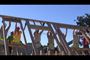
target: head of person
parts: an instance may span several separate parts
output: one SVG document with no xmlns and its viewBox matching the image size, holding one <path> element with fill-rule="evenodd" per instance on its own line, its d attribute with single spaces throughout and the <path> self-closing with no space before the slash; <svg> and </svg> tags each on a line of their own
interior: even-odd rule
<svg viewBox="0 0 90 60">
<path fill-rule="evenodd" d="M 16 27 L 16 30 L 19 31 L 20 29 L 20 27 Z"/>
<path fill-rule="evenodd" d="M 53 35 L 54 34 L 50 31 L 48 31 L 49 35 Z"/>
<path fill-rule="evenodd" d="M 38 34 L 39 30 L 39 29 L 37 29 L 36 31 Z"/>
<path fill-rule="evenodd" d="M 11 35 L 13 35 L 13 31 L 12 30 Z"/>
<path fill-rule="evenodd" d="M 74 31 L 73 29 L 73 33 L 75 36 L 78 32 L 78 30 L 76 28 Z"/>
<path fill-rule="evenodd" d="M 49 33 L 51 33 L 50 29 L 48 32 Z"/>
</svg>

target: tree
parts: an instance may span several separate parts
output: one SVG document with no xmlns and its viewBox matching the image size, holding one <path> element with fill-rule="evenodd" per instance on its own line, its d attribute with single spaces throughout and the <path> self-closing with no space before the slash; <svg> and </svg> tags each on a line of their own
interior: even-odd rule
<svg viewBox="0 0 90 60">
<path fill-rule="evenodd" d="M 76 21 L 75 19 L 77 26 L 81 26 L 90 27 L 90 14 L 86 14 L 83 16 L 78 16 Z"/>
<path fill-rule="evenodd" d="M 83 16 L 78 16 L 76 20 L 75 19 L 77 26 L 79 26 L 90 27 L 90 14 L 86 14 Z M 69 43 L 68 41 L 68 45 L 72 44 L 73 40 L 72 39 Z M 80 41 L 79 43 L 81 45 L 82 45 Z"/>
<path fill-rule="evenodd" d="M 77 17 L 77 20 L 75 20 L 77 24 L 77 26 L 84 26 L 84 27 L 90 27 L 90 14 L 85 14 L 84 16 L 79 16 Z M 86 29 L 84 29 L 85 31 L 81 31 L 82 35 L 84 36 L 85 40 L 84 42 L 86 41 L 88 44 L 86 45 L 88 47 L 90 42 L 90 38 L 89 38 L 90 35 L 89 36 L 85 32 L 89 33 L 89 32 L 87 28 Z M 85 45 L 85 44 L 84 45 Z"/>
</svg>

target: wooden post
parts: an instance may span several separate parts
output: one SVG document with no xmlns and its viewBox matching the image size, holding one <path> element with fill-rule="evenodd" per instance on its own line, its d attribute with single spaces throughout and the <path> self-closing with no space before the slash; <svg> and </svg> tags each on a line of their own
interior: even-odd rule
<svg viewBox="0 0 90 60">
<path fill-rule="evenodd" d="M 65 37 L 60 30 L 59 26 L 58 28 L 56 24 L 53 24 L 53 25 L 55 29 L 58 33 L 57 33 L 60 40 L 63 45 L 64 50 L 67 55 L 69 51 L 70 54 L 71 53 L 68 45 L 65 39 Z"/>
<path fill-rule="evenodd" d="M 21 28 L 22 30 L 25 43 L 27 46 L 27 42 L 24 31 L 21 20 L 20 22 Z"/>
<path fill-rule="evenodd" d="M 19 55 L 18 52 L 17 53 L 16 51 L 17 55 Z"/>
<path fill-rule="evenodd" d="M 48 50 L 45 54 L 44 52 L 44 55 L 48 55 Z"/>
<path fill-rule="evenodd" d="M 79 53 L 78 52 L 74 50 L 73 52 L 75 52 L 75 55 L 79 55 Z"/>
<path fill-rule="evenodd" d="M 50 49 L 48 52 L 48 55 L 50 55 Z"/>
<path fill-rule="evenodd" d="M 34 50 L 34 54 L 36 55 L 37 54 L 36 51 L 34 42 L 34 38 L 32 34 L 31 29 L 29 25 L 30 25 L 29 21 L 26 21 L 26 22 L 28 29 L 29 33 L 31 37 L 32 42 L 32 46 Z"/>
<path fill-rule="evenodd" d="M 82 51 L 82 55 L 85 55 L 84 51 Z"/>
<path fill-rule="evenodd" d="M 65 37 L 60 35 L 62 35 L 60 29 L 59 31 L 59 27 L 58 29 L 57 27 L 53 25 L 55 29 L 56 30 L 60 41 L 62 45 L 63 49 L 64 52 L 67 53 L 67 51 L 64 45 L 66 44 L 64 43 L 63 42 L 63 37 Z"/>
<path fill-rule="evenodd" d="M 57 55 L 57 51 L 55 51 L 55 55 Z"/>
<path fill-rule="evenodd" d="M 23 55 L 21 52 L 20 55 Z"/>
<path fill-rule="evenodd" d="M 64 51 L 61 51 L 61 55 L 64 55 Z"/>
<path fill-rule="evenodd" d="M 24 40 L 27 47 L 27 43 L 27 42 L 24 31 L 21 20 L 20 22 L 20 24 L 23 34 Z M 27 48 L 26 46 L 26 49 L 25 51 L 27 55 Z"/>
<path fill-rule="evenodd" d="M 44 55 L 42 53 L 42 50 L 40 50 L 40 55 Z"/>
<path fill-rule="evenodd" d="M 47 23 L 48 27 L 49 27 L 54 35 L 54 37 L 59 47 L 60 48 L 59 51 L 63 51 L 62 43 L 61 42 L 59 42 L 58 38 L 57 38 L 56 34 L 54 33 L 54 30 L 52 29 L 51 24 Z M 62 49 L 60 50 L 60 49 Z"/>
<path fill-rule="evenodd" d="M 3 33 L 2 31 L 3 34 L 4 42 L 5 54 L 6 55 L 8 55 L 8 45 L 6 39 L 5 32 L 5 28 L 4 24 L 5 26 L 5 21 L 3 21 Z"/>
<path fill-rule="evenodd" d="M 90 51 L 88 51 L 88 52 L 90 56 Z"/>
</svg>

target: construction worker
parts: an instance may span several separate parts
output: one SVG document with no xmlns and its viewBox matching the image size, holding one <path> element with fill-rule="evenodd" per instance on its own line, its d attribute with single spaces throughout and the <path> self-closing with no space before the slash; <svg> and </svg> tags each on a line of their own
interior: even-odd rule
<svg viewBox="0 0 90 60">
<path fill-rule="evenodd" d="M 12 31 L 10 37 L 9 35 L 7 39 L 9 43 L 9 47 L 8 45 L 9 49 L 9 53 L 11 54 L 12 49 L 13 37 L 13 33 Z"/>
<path fill-rule="evenodd" d="M 89 44 L 85 38 L 81 39 L 84 41 L 82 41 L 83 43 L 83 48 L 89 48 Z M 86 49 L 85 52 L 84 50 L 85 54 L 87 54 L 88 56 L 89 53 Z"/>
<path fill-rule="evenodd" d="M 14 39 L 13 42 L 16 42 L 18 45 L 20 43 L 21 33 L 23 32 L 19 31 L 21 29 L 18 27 L 16 27 L 16 29 L 13 34 L 14 35 Z"/>
<path fill-rule="evenodd" d="M 13 33 L 13 48 L 14 46 L 13 50 L 15 53 L 16 55 L 16 52 L 20 53 L 20 46 L 21 48 L 20 43 L 21 33 L 23 32 L 21 32 L 19 27 L 16 27 L 14 32 Z"/>
<path fill-rule="evenodd" d="M 41 47 L 42 46 L 40 42 L 41 40 L 41 34 L 43 31 L 43 29 L 40 33 L 39 30 L 37 29 L 34 33 L 34 39 L 35 47 L 38 53 L 40 51 Z"/>
<path fill-rule="evenodd" d="M 89 43 L 87 42 L 85 38 L 81 39 L 83 40 L 83 48 L 89 48 Z"/>
<path fill-rule="evenodd" d="M 87 29 L 82 29 L 81 32 L 83 37 L 82 38 L 83 48 L 89 48 L 89 43 L 90 37 L 88 29 L 86 28 Z M 90 53 L 86 50 L 83 52 L 88 55 Z"/>
<path fill-rule="evenodd" d="M 83 42 L 83 48 L 89 48 L 89 43 L 86 39 L 85 37 L 82 38 Z M 89 36 L 89 31 L 87 29 L 83 29 L 83 33 L 85 33 L 87 38 L 90 39 L 89 37 L 90 35 Z"/>
<path fill-rule="evenodd" d="M 52 32 L 50 31 L 47 32 L 48 44 L 48 49 L 50 50 L 54 50 L 54 37 Z"/>
<path fill-rule="evenodd" d="M 89 42 L 90 38 L 89 35 L 90 37 L 89 32 L 87 28 L 83 29 L 79 32 L 81 32 L 83 37 L 82 36 L 83 48 L 89 48 Z"/>
<path fill-rule="evenodd" d="M 78 31 L 76 30 L 74 30 L 73 33 L 73 46 L 71 47 L 78 48 L 79 48 L 79 42 L 80 38 L 78 34 L 77 36 Z"/>
</svg>

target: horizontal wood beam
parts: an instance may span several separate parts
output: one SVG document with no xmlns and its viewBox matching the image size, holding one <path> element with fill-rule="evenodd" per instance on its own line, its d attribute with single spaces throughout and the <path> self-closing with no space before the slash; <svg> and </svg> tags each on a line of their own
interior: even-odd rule
<svg viewBox="0 0 90 60">
<path fill-rule="evenodd" d="M 60 24 L 53 23 L 56 24 L 59 28 L 63 28 L 72 29 L 76 29 L 79 30 L 87 28 L 86 27 L 74 25 L 66 24 L 58 23 Z M 90 29 L 89 27 L 88 29 Z"/>
<path fill-rule="evenodd" d="M 35 29 L 46 30 L 50 30 L 50 28 L 48 27 L 36 25 L 29 25 L 30 28 Z"/>
<path fill-rule="evenodd" d="M 13 18 L 13 20 L 11 21 L 16 22 L 16 21 L 19 22 L 20 20 L 25 21 L 27 20 L 30 21 L 34 22 L 32 21 L 37 22 L 42 22 L 52 24 L 57 24 L 58 27 L 71 29 L 76 29 L 80 30 L 81 29 L 86 28 L 86 27 L 74 25 L 66 24 L 62 23 L 50 22 L 37 20 L 33 19 L 23 18 L 10 16 L 2 15 L 0 15 L 0 17 L 5 18 L 5 17 L 8 18 Z M 7 19 L 6 21 L 8 21 Z M 89 27 L 88 29 L 90 29 Z"/>
<path fill-rule="evenodd" d="M 5 18 L 11 18 L 20 20 L 24 21 L 29 20 L 27 21 L 38 22 L 45 22 L 47 21 L 43 21 L 32 19 L 24 18 L 11 16 L 4 15 L 0 15 L 0 17 Z M 7 19 L 7 21 L 8 21 L 8 20 Z M 15 21 L 14 20 L 14 22 L 15 22 Z"/>
<path fill-rule="evenodd" d="M 85 50 L 90 51 L 90 48 L 78 48 L 75 50 L 80 51 L 87 51 Z M 72 49 L 74 48 L 69 48 Z"/>
<path fill-rule="evenodd" d="M 7 21 L 18 22 L 22 21 L 18 18 L 14 18 L 6 16 L 5 16 L 1 18 L 5 21 Z"/>
</svg>

